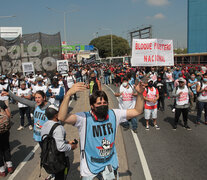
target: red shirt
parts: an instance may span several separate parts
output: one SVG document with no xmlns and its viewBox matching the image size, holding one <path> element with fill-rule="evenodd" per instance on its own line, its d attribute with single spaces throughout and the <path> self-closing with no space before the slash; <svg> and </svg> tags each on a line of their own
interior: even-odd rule
<svg viewBox="0 0 207 180">
<path fill-rule="evenodd" d="M 157 103 L 155 103 L 154 105 L 150 105 L 148 104 L 152 102 L 146 101 L 145 102 L 145 109 L 156 109 L 157 107 Z M 148 96 L 146 95 L 152 93 L 153 93 L 154 89 L 152 86 L 152 88 L 146 87 L 148 88 L 148 92 L 147 94 L 147 90 L 146 88 L 144 92 L 143 91 L 143 96 L 146 97 Z M 155 90 L 154 99 L 155 97 L 155 96 L 159 95 L 158 89 L 156 88 L 155 87 L 156 92 Z"/>
</svg>

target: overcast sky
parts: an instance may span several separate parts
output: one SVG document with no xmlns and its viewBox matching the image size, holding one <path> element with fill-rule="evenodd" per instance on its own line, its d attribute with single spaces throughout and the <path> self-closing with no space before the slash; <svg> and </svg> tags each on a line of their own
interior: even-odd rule
<svg viewBox="0 0 207 180">
<path fill-rule="evenodd" d="M 113 34 L 129 40 L 128 32 L 140 28 L 150 25 L 152 25 L 152 32 L 153 38 L 168 39 L 174 39 L 174 47 L 183 48 L 187 46 L 187 0 L 17 0 L 11 0 L 7 1 L 2 1 L 0 8 L 0 17 L 3 16 L 15 15 L 15 18 L 0 18 L 0 27 L 14 26 L 23 27 L 23 34 L 39 32 L 53 34 L 60 31 L 62 40 L 64 40 L 64 10 L 66 13 L 66 28 L 68 44 L 72 44 L 76 43 L 83 44 L 88 44 L 95 36 L 97 31 L 99 36 L 110 34 L 110 31 L 103 29 L 111 29 Z M 47 7 L 55 9 L 57 12 L 47 9 Z"/>
</svg>

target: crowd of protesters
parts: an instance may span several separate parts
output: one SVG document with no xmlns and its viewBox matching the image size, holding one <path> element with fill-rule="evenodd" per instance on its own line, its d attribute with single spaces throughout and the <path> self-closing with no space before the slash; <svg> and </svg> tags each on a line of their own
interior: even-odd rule
<svg viewBox="0 0 207 180">
<path fill-rule="evenodd" d="M 36 75 L 30 74 L 27 76 L 21 76 L 17 74 L 7 75 L 0 75 L 0 91 L 7 91 L 10 89 L 15 95 L 29 99 L 33 99 L 36 92 L 38 91 L 42 91 L 46 94 L 46 98 L 51 104 L 60 105 L 66 92 L 77 82 L 83 82 L 87 84 L 91 94 L 97 90 L 101 90 L 101 84 L 106 84 L 104 85 L 112 84 L 119 88 L 123 87 L 123 84 L 128 83 L 132 89 L 135 83 L 141 80 L 145 83 L 148 88 L 144 93 L 144 97 L 146 97 L 148 92 L 150 93 L 149 88 L 153 87 L 157 94 L 153 106 L 151 104 L 150 108 L 154 107 L 162 111 L 166 110 L 165 103 L 165 99 L 169 99 L 174 97 L 174 104 L 172 104 L 172 112 L 175 112 L 176 108 L 176 95 L 172 93 L 174 89 L 177 90 L 181 81 L 184 81 L 185 85 L 191 93 L 187 104 L 189 104 L 188 112 L 192 112 L 197 111 L 197 118 L 196 123 L 199 124 L 201 120 L 201 114 L 203 110 L 206 112 L 207 108 L 205 101 L 205 87 L 206 81 L 205 75 L 206 67 L 191 67 L 184 66 L 162 67 L 130 67 L 129 65 L 105 64 L 98 64 L 86 65 L 72 64 L 68 73 L 63 75 L 58 72 L 54 74 L 49 75 L 46 73 L 42 73 L 38 72 Z M 18 103 L 21 118 L 18 130 L 22 130 L 24 126 L 24 115 L 26 113 L 29 125 L 31 125 L 30 109 L 25 105 Z M 9 97 L 7 96 L 0 96 L 0 100 L 4 101 L 9 109 Z M 149 108 L 149 101 L 145 98 L 146 103 L 145 105 L 145 109 Z M 76 94 L 74 96 L 74 100 L 78 100 Z M 207 125 L 207 114 L 205 117 L 205 122 Z M 15 100 L 10 99 L 11 103 Z M 32 130 L 31 126 L 28 127 Z"/>
<path fill-rule="evenodd" d="M 60 106 L 63 100 L 64 96 L 73 85 L 78 82 L 84 82 L 89 90 L 90 95 L 97 91 L 101 91 L 103 84 L 107 85 L 111 84 L 117 87 L 118 92 L 113 95 L 119 98 L 119 109 L 133 109 L 135 105 L 137 95 L 134 87 L 140 80 L 145 84 L 145 88 L 143 95 L 145 101 L 144 110 L 144 117 L 146 121 L 146 130 L 150 130 L 149 123 L 151 118 L 153 121 L 153 125 L 158 131 L 160 128 L 157 123 L 157 110 L 164 111 L 168 108 L 165 105 L 165 99 L 173 99 L 172 110 L 175 114 L 173 130 L 176 130 L 180 115 L 182 112 L 184 122 L 183 127 L 188 130 L 191 130 L 188 124 L 188 113 L 197 113 L 195 124 L 199 125 L 201 122 L 201 116 L 204 111 L 204 124 L 207 124 L 207 75 L 205 66 L 196 67 L 190 66 L 156 67 L 132 67 L 127 64 L 92 64 L 88 65 L 74 64 L 71 65 L 67 74 L 61 74 L 60 72 L 56 72 L 53 74 L 44 73 L 28 74 L 27 76 L 19 75 L 18 73 L 10 75 L 0 75 L 0 93 L 5 92 L 0 95 L 0 101 L 4 103 L 1 108 L 10 111 L 9 104 L 18 102 L 18 106 L 20 115 L 20 124 L 17 130 L 19 131 L 25 129 L 24 116 L 26 115 L 28 122 L 28 126 L 30 130 L 34 130 L 34 139 L 41 144 L 40 139 L 40 129 L 44 122 L 40 121 L 41 117 L 39 116 L 41 111 L 45 119 L 44 113 L 45 109 L 41 107 L 48 107 L 52 104 L 58 107 Z M 133 131 L 137 133 L 137 118 L 133 118 L 128 122 L 121 123 L 125 130 L 129 129 L 129 122 L 131 122 Z M 10 164 L 9 169 L 12 173 L 11 166 L 10 149 L 7 156 Z M 4 168 L 1 166 L 3 162 L 0 165 L 0 176 L 4 176 Z M 75 92 L 72 98 L 76 101 L 77 97 Z M 33 115 L 35 121 L 33 126 L 32 119 Z M 34 114 L 31 108 L 35 108 Z M 7 141 L 7 151 L 9 148 Z"/>
</svg>

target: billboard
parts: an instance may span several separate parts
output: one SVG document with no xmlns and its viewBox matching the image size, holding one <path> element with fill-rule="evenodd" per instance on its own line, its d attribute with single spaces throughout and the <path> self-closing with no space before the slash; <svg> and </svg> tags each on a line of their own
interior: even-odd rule
<svg viewBox="0 0 207 180">
<path fill-rule="evenodd" d="M 198 53 L 207 52 L 207 10 L 207 1 L 205 0 L 188 0 L 188 49 L 188 53 Z"/>
<path fill-rule="evenodd" d="M 92 45 L 70 45 L 62 44 L 62 50 L 65 51 L 69 51 L 67 52 L 72 51 L 78 51 L 82 50 L 86 51 L 90 51 L 94 50 L 94 46 Z"/>
</svg>

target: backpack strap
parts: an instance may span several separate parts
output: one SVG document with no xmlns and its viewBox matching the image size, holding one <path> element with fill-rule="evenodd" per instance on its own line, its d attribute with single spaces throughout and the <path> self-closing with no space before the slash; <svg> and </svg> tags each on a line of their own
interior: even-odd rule
<svg viewBox="0 0 207 180">
<path fill-rule="evenodd" d="M 52 127 L 49 133 L 49 136 L 52 136 L 54 131 L 56 128 L 56 127 L 60 125 L 59 123 L 55 123 Z"/>
</svg>

